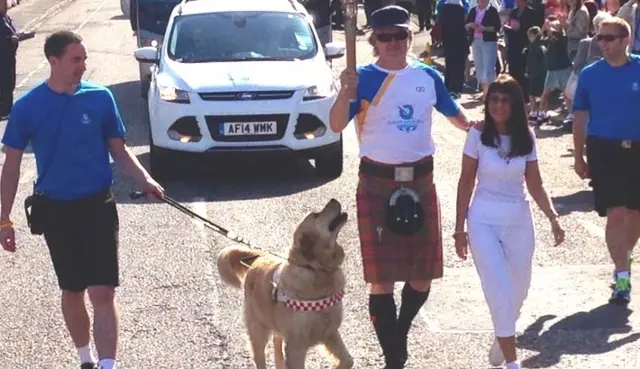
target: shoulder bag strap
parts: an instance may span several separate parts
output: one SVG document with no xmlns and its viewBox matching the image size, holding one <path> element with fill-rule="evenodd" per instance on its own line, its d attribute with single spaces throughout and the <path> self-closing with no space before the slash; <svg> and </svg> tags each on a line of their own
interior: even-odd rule
<svg viewBox="0 0 640 369">
<path fill-rule="evenodd" d="M 33 193 L 36 193 L 36 186 L 37 182 L 42 182 L 46 178 L 46 174 L 48 174 L 51 166 L 56 156 L 56 154 L 59 150 L 59 143 L 66 109 L 70 103 L 70 98 L 66 102 L 58 121 L 55 136 L 55 143 L 52 151 L 46 164 L 43 168 L 43 172 L 39 175 L 33 183 Z"/>
</svg>

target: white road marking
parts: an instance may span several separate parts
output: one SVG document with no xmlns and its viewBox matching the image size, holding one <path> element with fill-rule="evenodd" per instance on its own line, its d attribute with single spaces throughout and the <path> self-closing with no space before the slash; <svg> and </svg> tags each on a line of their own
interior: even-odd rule
<svg viewBox="0 0 640 369">
<path fill-rule="evenodd" d="M 21 28 L 25 29 L 25 30 L 29 29 L 33 30 L 38 28 L 41 25 L 48 19 L 52 17 L 62 11 L 65 6 L 75 0 L 63 0 L 58 3 L 50 8 L 40 16 L 30 21 Z"/>
<path fill-rule="evenodd" d="M 19 183 L 21 184 L 30 183 L 34 181 L 35 177 L 35 170 L 31 169 L 24 171 L 20 178 Z"/>
<path fill-rule="evenodd" d="M 24 87 L 34 75 L 40 71 L 48 62 L 46 58 L 42 58 L 44 59 L 37 65 L 35 69 L 28 73 L 26 77 L 16 85 L 16 89 Z M 102 0 L 98 6 L 86 17 L 80 25 L 73 30 L 73 32 L 78 33 L 80 32 L 93 17 L 96 13 L 100 11 L 107 2 L 107 0 Z M 66 1 L 65 4 L 70 1 Z"/>
<path fill-rule="evenodd" d="M 426 323 L 428 331 L 436 333 L 443 332 L 442 330 L 439 326 L 436 319 L 431 317 L 431 314 L 427 311 L 425 307 L 424 307 L 419 310 L 419 314 L 422 319 Z"/>
<path fill-rule="evenodd" d="M 576 222 L 581 225 L 584 229 L 593 235 L 603 240 L 605 239 L 605 231 L 602 227 L 597 225 L 592 222 L 586 220 L 578 219 L 577 218 Z M 564 211 L 567 207 L 562 204 L 557 204 L 556 209 L 560 212 Z"/>
<path fill-rule="evenodd" d="M 212 263 L 206 263 L 206 265 L 204 273 L 209 282 L 212 292 L 209 296 L 211 298 L 212 302 L 208 308 L 210 313 L 213 315 L 213 321 L 217 321 L 219 316 L 219 311 L 218 307 L 220 294 L 215 281 L 212 280 L 216 278 L 213 269 Z M 210 232 L 203 222 L 194 217 L 192 221 L 196 226 L 200 234 L 202 248 L 209 252 Z M 207 204 L 204 198 L 200 197 L 193 198 L 191 209 L 192 211 L 206 219 L 208 218 L 207 209 Z"/>
<path fill-rule="evenodd" d="M 583 220 L 577 220 L 578 223 L 587 230 L 591 234 L 600 238 L 605 241 L 605 230 L 601 227 L 591 222 Z"/>
</svg>

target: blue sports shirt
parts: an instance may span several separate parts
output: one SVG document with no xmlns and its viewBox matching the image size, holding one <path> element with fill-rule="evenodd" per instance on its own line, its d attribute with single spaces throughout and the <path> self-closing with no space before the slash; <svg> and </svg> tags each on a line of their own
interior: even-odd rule
<svg viewBox="0 0 640 369">
<path fill-rule="evenodd" d="M 34 190 L 48 197 L 59 200 L 73 200 L 89 196 L 111 186 L 113 179 L 113 173 L 109 158 L 108 140 L 112 138 L 124 138 L 125 128 L 113 96 L 109 89 L 83 80 L 73 94 L 55 92 L 44 82 L 34 87 L 15 102 L 2 141 L 4 145 L 23 151 L 31 141 L 35 157 L 38 176 Z"/>
<path fill-rule="evenodd" d="M 640 56 L 631 55 L 630 60 L 626 65 L 618 67 L 612 67 L 603 58 L 587 66 L 580 72 L 573 105 L 573 111 L 588 111 L 589 121 L 587 131 L 588 135 L 606 139 L 619 140 L 640 140 Z"/>
</svg>

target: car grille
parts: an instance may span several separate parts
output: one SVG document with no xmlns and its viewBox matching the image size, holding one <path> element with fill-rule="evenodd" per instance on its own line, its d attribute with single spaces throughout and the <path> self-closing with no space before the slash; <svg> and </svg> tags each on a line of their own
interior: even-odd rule
<svg viewBox="0 0 640 369">
<path fill-rule="evenodd" d="M 244 101 L 267 100 L 279 100 L 288 99 L 292 97 L 295 91 L 242 91 L 240 92 L 213 92 L 199 93 L 199 96 L 206 101 Z"/>
<path fill-rule="evenodd" d="M 289 114 L 268 114 L 264 115 L 225 115 L 205 116 L 206 123 L 213 139 L 220 142 L 237 142 L 260 141 L 267 141 L 278 140 L 282 138 L 286 130 L 289 119 Z M 248 127 L 252 123 L 269 122 L 275 122 L 276 132 L 272 134 L 250 134 L 230 136 L 222 133 L 226 123 L 248 123 Z"/>
</svg>

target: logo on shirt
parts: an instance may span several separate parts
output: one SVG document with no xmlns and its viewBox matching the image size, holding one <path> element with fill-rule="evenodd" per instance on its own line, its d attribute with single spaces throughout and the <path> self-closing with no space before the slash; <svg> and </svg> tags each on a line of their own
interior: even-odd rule
<svg viewBox="0 0 640 369">
<path fill-rule="evenodd" d="M 634 82 L 632 85 L 632 90 L 636 92 L 640 89 L 638 82 Z"/>
<path fill-rule="evenodd" d="M 399 120 L 394 120 L 389 122 L 389 124 L 396 125 L 397 129 L 401 131 L 406 133 L 414 131 L 417 129 L 418 125 L 422 123 L 422 120 L 418 120 L 414 118 L 414 108 L 411 104 L 406 104 L 398 107 Z"/>
<path fill-rule="evenodd" d="M 90 124 L 91 122 L 91 120 L 89 116 L 85 113 L 82 116 L 82 123 L 86 125 Z"/>
</svg>

